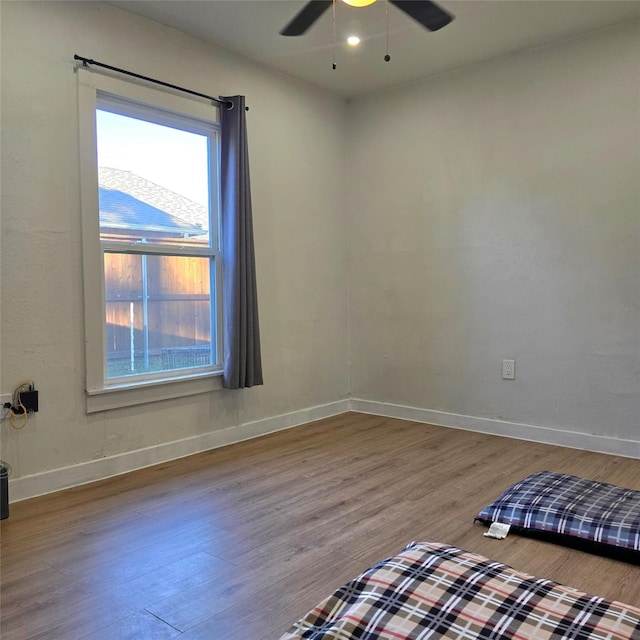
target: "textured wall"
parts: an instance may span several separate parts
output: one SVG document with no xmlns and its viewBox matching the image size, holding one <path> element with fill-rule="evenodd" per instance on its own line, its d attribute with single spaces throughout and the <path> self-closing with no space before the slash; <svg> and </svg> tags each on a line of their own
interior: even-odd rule
<svg viewBox="0 0 640 640">
<path fill-rule="evenodd" d="M 2 288 L 1 392 L 8 393 L 24 379 L 34 379 L 40 391 L 40 411 L 20 433 L 2 426 L 3 457 L 12 462 L 15 478 L 192 437 L 235 425 L 336 401 L 348 395 L 347 342 L 346 242 L 344 238 L 346 105 L 339 99 L 251 64 L 221 50 L 108 5 L 90 2 L 2 2 Z M 78 173 L 76 83 L 72 60 L 75 53 L 207 93 L 247 95 L 248 119 L 265 386 L 242 392 L 223 391 L 87 416 L 85 412 L 80 199 Z"/>
<path fill-rule="evenodd" d="M 635 440 L 640 440 L 640 103 L 639 81 L 640 39 L 638 22 L 464 69 L 351 104 L 348 197 L 351 310 L 351 393 L 356 398 Z M 501 380 L 501 359 L 516 359 L 517 380 Z"/>
<path fill-rule="evenodd" d="M 2 457 L 12 462 L 15 479 L 156 447 L 354 396 L 375 401 L 638 440 L 640 407 L 640 99 L 638 91 L 638 25 L 628 25 L 458 71 L 350 104 L 247 62 L 187 36 L 101 3 L 1 3 L 2 148 L 1 345 L 0 391 L 6 394 L 25 378 L 37 381 L 41 410 L 21 433 L 2 426 Z M 82 278 L 74 52 L 206 92 L 247 96 L 265 386 L 243 392 L 220 392 L 85 415 Z M 502 358 L 517 359 L 517 379 L 508 383 L 499 377 Z"/>
</svg>

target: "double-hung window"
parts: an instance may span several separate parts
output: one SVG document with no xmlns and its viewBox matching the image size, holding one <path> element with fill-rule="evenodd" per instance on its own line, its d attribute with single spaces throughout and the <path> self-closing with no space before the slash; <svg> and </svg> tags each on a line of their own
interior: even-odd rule
<svg viewBox="0 0 640 640">
<path fill-rule="evenodd" d="M 89 411 L 97 410 L 204 391 L 217 387 L 211 376 L 221 372 L 221 260 L 219 246 L 219 133 L 217 109 L 209 104 L 79 69 L 80 151 L 85 299 L 86 381 Z"/>
</svg>

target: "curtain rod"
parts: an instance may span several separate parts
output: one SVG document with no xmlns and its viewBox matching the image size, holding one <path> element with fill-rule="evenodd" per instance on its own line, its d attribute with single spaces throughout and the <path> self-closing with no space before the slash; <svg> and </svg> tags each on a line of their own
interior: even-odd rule
<svg viewBox="0 0 640 640">
<path fill-rule="evenodd" d="M 109 65 L 87 58 L 75 54 L 73 59 L 82 61 L 83 66 L 93 65 L 140 79 L 146 81 L 160 85 L 192 95 L 208 99 L 219 106 L 226 105 L 228 109 L 232 109 L 234 104 L 230 101 L 224 100 L 175 85 L 149 77 Z"/>
</svg>

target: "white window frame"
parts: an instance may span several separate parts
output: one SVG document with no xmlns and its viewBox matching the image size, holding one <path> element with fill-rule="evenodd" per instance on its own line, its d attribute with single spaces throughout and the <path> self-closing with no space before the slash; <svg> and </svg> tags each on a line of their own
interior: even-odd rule
<svg viewBox="0 0 640 640">
<path fill-rule="evenodd" d="M 110 382 L 106 375 L 105 288 L 103 257 L 105 249 L 100 240 L 96 122 L 96 110 L 99 96 L 108 95 L 114 99 L 135 102 L 217 126 L 219 119 L 218 108 L 207 103 L 95 72 L 85 68 L 78 68 L 78 97 L 79 149 L 83 258 L 86 376 L 85 386 L 88 413 L 208 392 L 222 388 L 222 365 L 201 371 L 177 372 L 169 377 Z M 216 281 L 211 293 L 211 304 L 215 311 L 216 351 L 220 362 L 223 354 L 222 295 L 222 266 L 218 248 L 216 246 Z M 203 250 L 204 255 L 210 255 L 211 250 Z M 216 201 L 212 206 L 219 208 Z"/>
</svg>

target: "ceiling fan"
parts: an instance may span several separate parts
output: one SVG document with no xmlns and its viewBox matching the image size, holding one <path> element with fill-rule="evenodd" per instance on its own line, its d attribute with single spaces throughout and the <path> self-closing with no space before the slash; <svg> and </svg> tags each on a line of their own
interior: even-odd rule
<svg viewBox="0 0 640 640">
<path fill-rule="evenodd" d="M 390 2 L 430 31 L 435 31 L 449 24 L 453 19 L 452 15 L 430 0 L 387 0 Z M 320 17 L 333 4 L 334 0 L 310 0 L 298 13 L 279 33 L 284 36 L 299 36 L 304 34 Z M 341 0 L 350 6 L 363 7 L 372 4 L 376 0 Z"/>
</svg>

